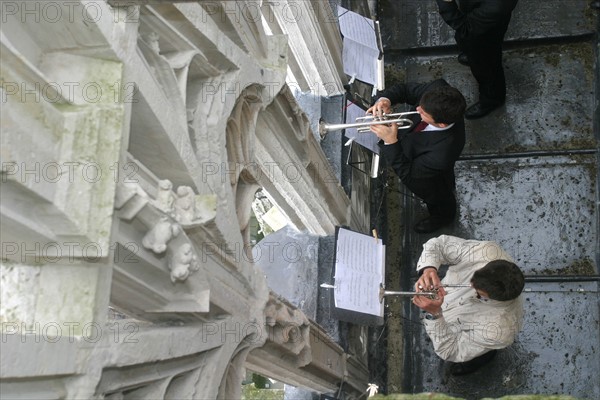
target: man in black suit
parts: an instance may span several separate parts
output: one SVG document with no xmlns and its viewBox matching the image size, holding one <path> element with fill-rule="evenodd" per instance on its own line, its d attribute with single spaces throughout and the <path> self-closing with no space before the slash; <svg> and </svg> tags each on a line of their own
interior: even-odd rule
<svg viewBox="0 0 600 400">
<path fill-rule="evenodd" d="M 497 108 L 504 104 L 506 95 L 506 87 L 504 71 L 502 61 L 502 44 L 514 9 L 518 0 L 459 0 L 460 6 L 453 0 L 437 0 L 440 15 L 449 26 L 455 30 L 455 39 L 460 50 L 459 60 L 462 64 L 469 65 L 472 73 L 479 85 L 479 101 L 468 108 L 464 118 L 473 119 L 484 117 Z"/>
<path fill-rule="evenodd" d="M 391 113 L 392 104 L 405 103 L 415 106 L 419 114 L 415 123 L 408 131 L 404 130 L 399 134 L 397 124 L 381 125 L 372 125 L 371 129 L 381 140 L 379 145 L 384 158 L 392 167 L 405 185 L 416 195 L 426 203 L 430 216 L 418 222 L 413 229 L 419 233 L 427 233 L 435 231 L 452 222 L 456 214 L 456 209 L 454 165 L 461 153 L 465 143 L 465 129 L 463 117 L 466 105 L 463 95 L 444 80 L 440 79 L 429 83 L 417 83 L 399 84 L 377 94 L 375 104 L 366 111 L 376 116 Z"/>
</svg>

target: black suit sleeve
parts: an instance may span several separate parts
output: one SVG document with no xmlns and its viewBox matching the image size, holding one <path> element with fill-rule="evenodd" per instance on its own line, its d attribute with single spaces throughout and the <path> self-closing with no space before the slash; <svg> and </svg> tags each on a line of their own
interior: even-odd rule
<svg viewBox="0 0 600 400">
<path fill-rule="evenodd" d="M 400 179 L 406 179 L 410 174 L 412 161 L 404 155 L 402 146 L 400 141 L 396 142 L 396 143 L 387 145 L 380 142 L 379 146 L 381 151 L 380 152 L 386 160 L 396 173 Z"/>
<path fill-rule="evenodd" d="M 417 83 L 397 84 L 388 89 L 377 93 L 375 97 L 375 101 L 381 97 L 389 98 L 392 104 L 396 104 L 405 103 L 413 106 L 417 106 L 423 94 L 429 90 L 441 86 L 448 86 L 448 83 L 444 79 L 440 79 L 427 83 Z"/>
</svg>

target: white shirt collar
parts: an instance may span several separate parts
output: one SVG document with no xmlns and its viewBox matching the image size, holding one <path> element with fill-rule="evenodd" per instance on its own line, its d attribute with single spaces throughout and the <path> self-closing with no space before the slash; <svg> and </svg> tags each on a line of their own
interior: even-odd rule
<svg viewBox="0 0 600 400">
<path fill-rule="evenodd" d="M 424 129 L 422 130 L 425 131 L 443 131 L 449 129 L 454 126 L 455 123 L 452 123 L 447 126 L 443 128 L 437 127 L 430 124 Z"/>
</svg>

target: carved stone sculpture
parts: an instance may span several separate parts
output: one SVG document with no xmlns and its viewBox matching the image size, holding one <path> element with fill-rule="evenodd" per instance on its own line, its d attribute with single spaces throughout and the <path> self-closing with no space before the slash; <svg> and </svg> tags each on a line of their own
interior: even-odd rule
<svg viewBox="0 0 600 400">
<path fill-rule="evenodd" d="M 193 221 L 195 212 L 194 207 L 195 200 L 193 191 L 191 187 L 185 186 L 181 186 L 177 188 L 177 197 L 174 203 L 177 219 L 182 223 L 189 223 Z"/>
<path fill-rule="evenodd" d="M 171 272 L 171 279 L 174 284 L 177 281 L 183 281 L 187 279 L 190 273 L 199 269 L 197 258 L 190 243 L 183 243 L 183 244 L 169 252 L 169 268 Z"/>
<path fill-rule="evenodd" d="M 155 254 L 160 254 L 166 251 L 168 242 L 179 234 L 181 230 L 178 224 L 170 223 L 167 217 L 162 217 L 158 223 L 153 227 L 150 230 L 143 238 L 142 243 L 145 248 L 152 250 Z"/>
<path fill-rule="evenodd" d="M 309 337 L 310 331 L 310 325 L 306 316 L 299 310 L 294 308 L 278 299 L 271 297 L 268 302 L 265 308 L 265 314 L 267 327 L 272 344 L 278 346 L 282 356 L 291 359 L 298 366 L 304 366 L 311 362 L 311 354 Z"/>
<path fill-rule="evenodd" d="M 216 195 L 196 195 L 191 187 L 187 186 L 181 186 L 177 188 L 177 196 L 174 201 L 175 219 L 186 228 L 202 224 L 214 218 L 216 214 Z"/>
<path fill-rule="evenodd" d="M 172 191 L 173 186 L 171 181 L 167 179 L 158 181 L 158 186 L 156 198 L 156 206 L 162 211 L 169 215 L 173 215 L 174 209 L 173 204 L 175 200 L 175 197 Z"/>
<path fill-rule="evenodd" d="M 160 54 L 160 45 L 159 41 L 160 37 L 156 32 L 151 32 L 142 36 L 143 39 L 148 45 L 156 54 Z"/>
</svg>

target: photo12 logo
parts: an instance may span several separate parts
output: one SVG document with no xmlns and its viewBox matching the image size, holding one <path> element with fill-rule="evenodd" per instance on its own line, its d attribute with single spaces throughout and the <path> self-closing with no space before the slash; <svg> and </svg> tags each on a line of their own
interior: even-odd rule
<svg viewBox="0 0 600 400">
<path fill-rule="evenodd" d="M 53 23 L 66 22 L 71 23 L 82 20 L 88 23 L 97 23 L 102 18 L 103 10 L 102 5 L 98 2 L 62 1 L 0 1 L 1 19 L 1 23 L 7 23 L 11 17 L 22 23 Z"/>
<path fill-rule="evenodd" d="M 138 343 L 137 333 L 139 332 L 139 325 L 131 321 L 113 321 L 104 325 L 94 322 L 72 322 L 65 321 L 61 322 L 50 322 L 44 323 L 36 322 L 29 324 L 22 322 L 1 322 L 1 343 L 8 343 L 17 340 L 23 343 L 55 343 L 61 341 L 65 341 L 72 343 L 82 340 L 88 343 L 97 343 L 103 339 L 115 343 Z"/>
<path fill-rule="evenodd" d="M 36 162 L 12 162 L 2 162 L 0 179 L 3 184 L 10 180 L 17 181 L 23 183 L 53 183 L 66 182 L 70 183 L 79 182 L 84 182 L 94 184 L 101 181 L 103 177 L 110 176 L 117 184 L 121 178 L 123 183 L 138 183 L 136 176 L 139 170 L 139 166 L 135 163 L 129 162 L 123 164 L 116 162 L 108 166 L 103 166 L 93 161 L 89 162 L 70 161 L 58 162 L 52 161 L 44 163 Z"/>
<path fill-rule="evenodd" d="M 12 99 L 21 103 L 25 103 L 29 102 L 40 103 L 42 99 L 46 102 L 60 104 L 67 103 L 80 104 L 113 103 L 117 104 L 124 103 L 137 103 L 138 99 L 134 97 L 138 90 L 137 85 L 133 82 L 128 82 L 124 83 L 120 81 L 110 84 L 101 84 L 93 81 L 87 82 L 37 82 L 33 83 L 27 82 L 19 82 L 7 81 L 2 79 L 0 82 L 2 103 L 6 103 Z"/>
</svg>

